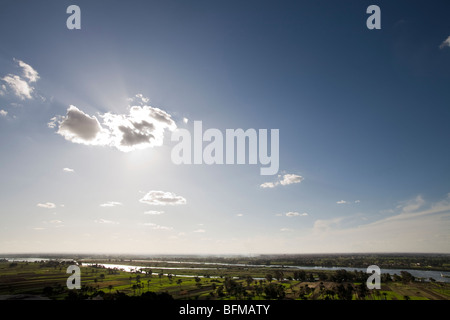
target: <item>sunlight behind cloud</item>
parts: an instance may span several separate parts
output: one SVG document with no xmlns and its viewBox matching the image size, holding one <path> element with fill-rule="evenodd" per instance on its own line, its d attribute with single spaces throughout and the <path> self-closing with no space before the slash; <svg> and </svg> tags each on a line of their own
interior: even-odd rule
<svg viewBox="0 0 450 320">
<path fill-rule="evenodd" d="M 98 117 L 88 115 L 75 106 L 71 105 L 67 110 L 66 116 L 59 116 L 52 118 L 48 125 L 49 128 L 53 128 L 58 127 L 57 133 L 62 136 L 67 140 L 76 143 L 97 146 L 109 146 L 114 147 L 121 151 L 126 152 L 158 146 L 162 146 L 164 137 L 165 130 L 174 131 L 177 127 L 170 114 L 160 109 L 145 105 L 141 106 L 130 106 L 128 114 L 117 114 L 109 113 L 99 114 Z"/>
</svg>

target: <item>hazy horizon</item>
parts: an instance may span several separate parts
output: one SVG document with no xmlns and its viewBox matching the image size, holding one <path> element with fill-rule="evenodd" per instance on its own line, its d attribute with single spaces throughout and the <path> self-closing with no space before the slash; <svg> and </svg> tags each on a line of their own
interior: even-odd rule
<svg viewBox="0 0 450 320">
<path fill-rule="evenodd" d="M 102 254 L 223 254 L 292 254 L 405 252 L 416 253 L 450 253 L 450 89 L 450 38 L 449 3 L 376 1 L 381 10 L 381 29 L 367 29 L 369 1 L 285 1 L 278 3 L 267 1 L 76 1 L 81 11 L 81 29 L 67 29 L 69 1 L 18 1 L 4 1 L 0 7 L 1 44 L 0 57 L 0 253 L 95 252 Z M 254 129 L 255 144 L 248 148 L 243 164 L 230 164 L 231 152 L 226 142 L 227 130 Z M 179 142 L 174 137 L 181 132 L 190 133 L 193 160 L 191 164 L 176 164 L 173 155 Z M 261 175 L 267 149 L 271 149 L 272 163 L 279 161 L 276 175 Z M 264 150 L 262 129 L 273 135 L 279 129 L 279 153 L 273 143 Z M 191 149 L 183 149 L 182 157 L 190 158 Z M 196 121 L 201 121 L 203 132 L 197 133 Z"/>
<path fill-rule="evenodd" d="M 160 257 L 226 257 L 244 257 L 253 258 L 270 256 L 276 257 L 313 256 L 321 256 L 325 257 L 338 256 L 402 256 L 449 256 L 450 253 L 438 252 L 345 252 L 301 253 L 253 253 L 249 254 L 241 253 L 164 253 L 133 253 L 135 254 L 124 253 L 72 252 L 33 252 L 22 252 L 11 253 L 0 253 L 0 258 L 3 258 L 15 256 L 21 258 L 30 258 L 42 256 L 53 257 L 65 257 L 70 256 L 89 257 L 102 259 L 107 257 L 114 258 L 121 258 L 142 259 Z"/>
</svg>

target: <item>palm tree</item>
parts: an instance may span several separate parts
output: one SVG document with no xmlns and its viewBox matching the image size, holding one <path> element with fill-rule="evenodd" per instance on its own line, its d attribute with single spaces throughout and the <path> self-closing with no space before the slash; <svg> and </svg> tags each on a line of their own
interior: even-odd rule
<svg viewBox="0 0 450 320">
<path fill-rule="evenodd" d="M 247 275 L 246 278 L 247 286 L 249 287 L 253 281 L 253 279 L 251 275 Z"/>
<path fill-rule="evenodd" d="M 284 272 L 280 270 L 276 270 L 275 273 L 275 278 L 279 281 L 283 280 L 284 276 Z"/>
<path fill-rule="evenodd" d="M 194 279 L 198 288 L 202 287 L 201 286 L 200 282 L 201 280 L 201 278 L 197 276 L 194 278 Z"/>
</svg>

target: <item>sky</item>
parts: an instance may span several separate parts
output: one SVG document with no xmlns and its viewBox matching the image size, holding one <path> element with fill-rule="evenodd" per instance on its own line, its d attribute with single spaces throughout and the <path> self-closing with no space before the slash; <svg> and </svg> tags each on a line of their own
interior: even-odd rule
<svg viewBox="0 0 450 320">
<path fill-rule="evenodd" d="M 394 252 L 450 253 L 450 35 L 449 4 L 445 2 L 407 1 L 136 1 L 0 1 L 0 253 L 219 254 Z M 202 132 L 214 132 L 214 143 L 221 137 L 225 146 L 227 129 L 255 130 L 261 143 L 260 130 L 278 130 L 279 140 L 267 140 L 273 152 L 277 141 L 279 165 L 275 174 L 261 175 L 262 161 L 250 164 L 250 142 L 245 163 L 178 164 L 172 159 L 182 133 L 192 134 L 184 153 L 213 146 L 213 139 L 195 140 L 195 126 L 201 122 Z M 380 8 L 380 29 L 369 29 L 367 8 L 374 3 Z M 80 7 L 80 29 L 68 29 L 74 13 L 66 10 L 71 4 Z M 212 155 L 226 157 L 227 149 L 217 147 Z"/>
</svg>

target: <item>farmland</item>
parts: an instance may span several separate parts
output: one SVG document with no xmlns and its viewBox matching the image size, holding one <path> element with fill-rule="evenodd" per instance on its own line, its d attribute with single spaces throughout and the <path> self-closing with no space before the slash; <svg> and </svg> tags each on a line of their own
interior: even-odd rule
<svg viewBox="0 0 450 320">
<path fill-rule="evenodd" d="M 162 261 L 141 260 L 107 259 L 106 262 L 141 266 L 128 272 L 120 268 L 108 268 L 98 263 L 105 263 L 104 259 L 85 259 L 80 263 L 81 279 L 81 289 L 68 290 L 66 283 L 70 274 L 66 273 L 67 267 L 76 262 L 51 260 L 31 262 L 14 262 L 4 261 L 0 263 L 0 297 L 7 299 L 99 300 L 141 299 L 162 300 L 286 300 L 450 300 L 450 283 L 434 281 L 419 281 L 406 271 L 393 277 L 382 275 L 380 290 L 368 290 L 366 284 L 368 274 L 361 271 L 331 270 L 294 270 L 283 266 L 267 268 L 266 266 L 233 264 L 219 265 L 185 261 L 181 261 L 176 264 Z"/>
</svg>

